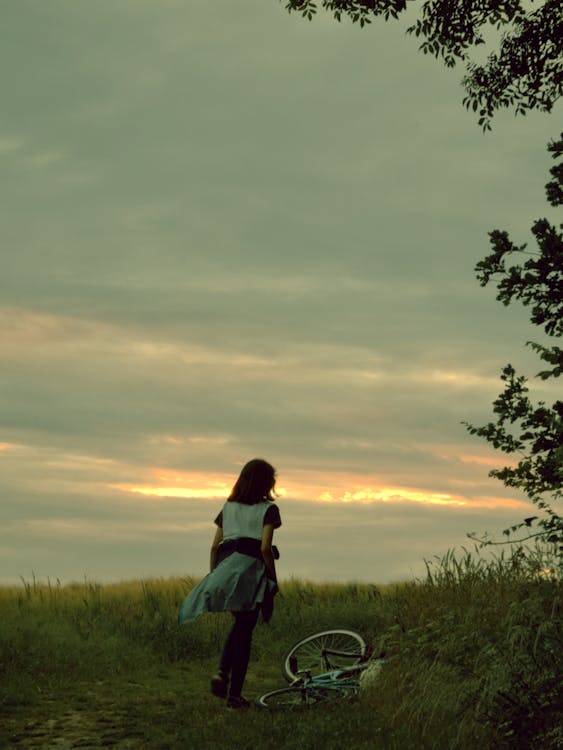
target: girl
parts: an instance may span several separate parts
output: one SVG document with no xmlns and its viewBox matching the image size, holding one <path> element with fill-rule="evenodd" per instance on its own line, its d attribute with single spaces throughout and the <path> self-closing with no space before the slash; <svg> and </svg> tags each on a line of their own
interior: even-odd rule
<svg viewBox="0 0 563 750">
<path fill-rule="evenodd" d="M 215 520 L 217 528 L 211 547 L 210 572 L 190 593 L 181 605 L 179 617 L 180 623 L 190 622 L 203 612 L 232 611 L 234 622 L 225 642 L 219 664 L 219 672 L 211 679 L 211 690 L 214 695 L 227 698 L 228 708 L 246 708 L 250 704 L 241 695 L 249 660 L 253 631 L 261 610 L 266 623 L 270 619 L 273 608 L 273 598 L 278 589 L 274 559 L 277 551 L 272 544 L 274 529 L 281 527 L 280 515 L 273 496 L 276 478 L 275 469 L 263 459 L 253 459 L 244 466 L 223 508 Z"/>
</svg>

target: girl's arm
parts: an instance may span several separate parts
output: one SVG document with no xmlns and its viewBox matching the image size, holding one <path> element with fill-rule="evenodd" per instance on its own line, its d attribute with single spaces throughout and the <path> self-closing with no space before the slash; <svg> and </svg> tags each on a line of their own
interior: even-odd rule
<svg viewBox="0 0 563 750">
<path fill-rule="evenodd" d="M 223 530 L 220 526 L 216 530 L 214 538 L 211 546 L 210 557 L 210 569 L 211 571 L 215 568 L 217 559 L 217 554 L 218 548 L 223 539 Z"/>
<path fill-rule="evenodd" d="M 274 529 L 274 524 L 264 524 L 262 534 L 261 551 L 268 575 L 273 581 L 277 581 L 274 558 L 272 550 L 272 544 Z"/>
</svg>

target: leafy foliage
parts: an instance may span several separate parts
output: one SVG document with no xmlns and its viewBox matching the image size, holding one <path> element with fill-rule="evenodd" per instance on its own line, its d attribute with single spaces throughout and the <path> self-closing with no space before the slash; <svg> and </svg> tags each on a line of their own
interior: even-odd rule
<svg viewBox="0 0 563 750">
<path fill-rule="evenodd" d="M 495 470 L 490 473 L 508 486 L 522 489 L 544 514 L 540 519 L 532 517 L 506 531 L 507 535 L 523 527 L 531 527 L 537 520 L 538 534 L 548 542 L 559 546 L 559 554 L 563 554 L 563 519 L 553 508 L 553 503 L 563 498 L 563 401 L 557 400 L 550 407 L 543 402 L 534 405 L 528 397 L 527 378 L 520 376 L 510 364 L 504 367 L 501 378 L 506 385 L 492 406 L 497 420 L 481 427 L 467 425 L 470 432 L 484 438 L 496 448 L 508 454 L 519 453 L 522 457 L 515 466 Z M 531 321 L 542 328 L 549 337 L 560 337 L 563 333 L 563 235 L 544 218 L 534 224 L 532 230 L 540 251 L 528 254 L 525 245 L 517 246 L 510 241 L 507 233 L 496 230 L 490 233 L 493 252 L 476 266 L 477 277 L 483 287 L 494 280 L 498 289 L 497 299 L 507 305 L 516 300 L 531 308 Z M 537 373 L 541 379 L 558 378 L 563 371 L 563 350 L 556 345 L 548 346 L 534 342 L 527 342 L 549 367 Z M 563 205 L 563 170 L 559 164 L 550 170 L 554 179 L 546 186 L 548 199 L 553 206 Z M 548 146 L 555 159 L 563 156 L 563 133 L 560 138 Z M 508 257 L 530 255 L 524 263 L 508 266 Z"/>
<path fill-rule="evenodd" d="M 463 101 L 466 107 L 478 113 L 480 125 L 486 130 L 490 129 L 490 122 L 496 110 L 512 107 L 517 115 L 536 109 L 549 112 L 563 91 L 563 18 L 560 0 L 547 0 L 531 12 L 525 13 L 523 0 L 426 0 L 422 5 L 420 17 L 406 31 L 421 39 L 420 49 L 426 54 L 433 55 L 451 68 L 459 61 L 466 63 L 466 74 L 462 82 L 466 92 Z M 370 24 L 373 18 L 381 16 L 386 20 L 398 18 L 407 8 L 407 0 L 321 0 L 320 5 L 340 22 L 344 15 L 362 27 Z M 485 65 L 480 65 L 470 60 L 469 53 L 472 49 L 485 43 L 484 31 L 487 26 L 505 30 L 500 39 L 497 51 L 490 54 Z M 289 11 L 296 11 L 310 21 L 317 12 L 319 3 L 314 0 L 287 0 L 285 7 Z"/>
</svg>

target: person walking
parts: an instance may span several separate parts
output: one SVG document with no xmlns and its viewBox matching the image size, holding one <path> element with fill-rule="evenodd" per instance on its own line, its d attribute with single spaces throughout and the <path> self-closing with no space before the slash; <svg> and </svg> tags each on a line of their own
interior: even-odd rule
<svg viewBox="0 0 563 750">
<path fill-rule="evenodd" d="M 274 597 L 278 590 L 275 562 L 279 554 L 272 543 L 274 530 L 281 526 L 280 512 L 275 502 L 276 473 L 273 466 L 262 459 L 253 459 L 244 466 L 224 506 L 214 521 L 217 527 L 210 551 L 210 573 L 192 589 L 180 607 L 179 623 L 188 623 L 204 612 L 230 611 L 235 618 L 225 642 L 220 659 L 218 673 L 211 678 L 211 692 L 218 697 L 227 698 L 227 707 L 232 709 L 245 708 L 250 704 L 241 696 L 250 656 L 253 633 L 260 611 L 265 622 L 269 622 L 273 612 Z"/>
</svg>

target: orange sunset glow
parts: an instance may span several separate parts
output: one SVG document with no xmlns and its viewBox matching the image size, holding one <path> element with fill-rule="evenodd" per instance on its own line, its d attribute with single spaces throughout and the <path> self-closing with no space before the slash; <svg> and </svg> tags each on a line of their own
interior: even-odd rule
<svg viewBox="0 0 563 750">
<path fill-rule="evenodd" d="M 359 476 L 335 472 L 325 475 L 325 482 L 320 484 L 318 472 L 300 472 L 288 477 L 276 490 L 279 497 L 290 500 L 306 500 L 334 504 L 416 503 L 457 507 L 463 507 L 471 503 L 472 507 L 493 508 L 522 508 L 527 506 L 522 500 L 490 496 L 469 500 L 460 494 L 426 491 L 422 489 L 382 485 L 375 477 L 367 475 Z M 229 494 L 233 480 L 232 475 L 206 474 L 199 472 L 171 472 L 154 468 L 150 473 L 158 482 L 143 484 L 116 484 L 111 486 L 121 491 L 154 498 L 211 499 L 223 502 Z"/>
</svg>

